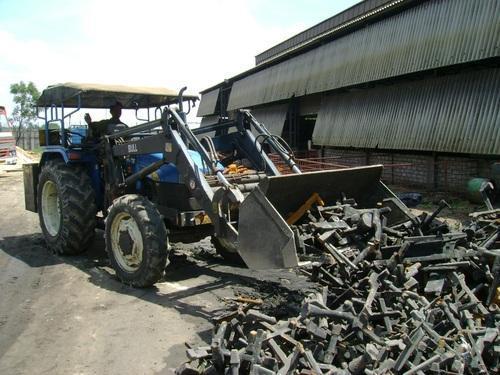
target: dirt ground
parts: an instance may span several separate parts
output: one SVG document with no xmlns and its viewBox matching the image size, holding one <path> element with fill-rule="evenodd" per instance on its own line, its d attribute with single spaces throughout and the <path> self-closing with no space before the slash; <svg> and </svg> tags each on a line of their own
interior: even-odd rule
<svg viewBox="0 0 500 375">
<path fill-rule="evenodd" d="M 208 240 L 193 246 L 174 245 L 175 251 L 171 254 L 165 282 L 148 289 L 136 289 L 125 286 L 116 280 L 105 255 L 102 231 L 98 231 L 95 242 L 89 251 L 81 256 L 67 257 L 56 256 L 47 250 L 39 227 L 37 214 L 25 211 L 21 167 L 0 165 L 0 374 L 169 374 L 185 360 L 185 341 L 197 346 L 209 341 L 211 336 L 211 317 L 226 305 L 225 299 L 239 294 L 264 296 L 276 314 L 284 306 L 298 305 L 306 288 L 301 283 L 302 278 L 286 271 L 274 272 L 255 272 L 225 264 L 214 252 Z"/>
<path fill-rule="evenodd" d="M 211 336 L 211 318 L 226 306 L 226 299 L 239 294 L 262 297 L 269 313 L 290 315 L 290 309 L 297 309 L 304 295 L 314 287 L 303 278 L 290 271 L 256 272 L 226 264 L 214 252 L 208 239 L 194 245 L 174 244 L 165 280 L 148 289 L 136 289 L 125 286 L 116 280 L 105 255 L 102 231 L 98 231 L 95 242 L 87 253 L 72 257 L 56 256 L 48 251 L 40 231 L 37 214 L 25 211 L 21 166 L 0 166 L 0 374 L 171 374 L 175 368 L 185 360 L 185 342 L 195 345 L 208 344 Z M 459 219 L 463 219 L 465 210 L 444 210 L 443 215 L 454 225 L 459 225 Z M 430 212 L 436 205 L 436 197 L 424 193 L 424 202 L 419 209 Z"/>
</svg>

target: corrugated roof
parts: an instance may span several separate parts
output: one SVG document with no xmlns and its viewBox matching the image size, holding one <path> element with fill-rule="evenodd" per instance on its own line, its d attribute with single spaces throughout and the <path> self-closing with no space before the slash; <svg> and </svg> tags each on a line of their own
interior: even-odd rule
<svg viewBox="0 0 500 375">
<path fill-rule="evenodd" d="M 337 14 L 290 38 L 274 46 L 259 54 L 255 57 L 256 65 L 258 65 L 290 52 L 320 38 L 349 27 L 353 26 L 357 23 L 362 23 L 396 6 L 416 2 L 409 0 L 366 0 L 358 3 L 342 12 Z"/>
<path fill-rule="evenodd" d="M 491 155 L 500 155 L 500 68 L 493 68 L 484 70 L 428 79 L 421 81 L 401 83 L 389 86 L 343 93 L 325 97 L 318 114 L 313 136 L 313 144 L 343 147 L 370 148 L 446 152 Z"/>
<path fill-rule="evenodd" d="M 256 66 L 238 74 L 217 84 L 211 86 L 201 91 L 201 93 L 207 92 L 219 87 L 231 85 L 235 81 L 267 68 L 290 57 L 290 54 L 303 52 L 327 41 L 353 31 L 357 28 L 363 27 L 368 22 L 375 22 L 375 20 L 390 16 L 396 12 L 401 11 L 416 4 L 428 0 L 364 0 L 343 12 L 349 12 L 351 8 L 355 8 L 359 5 L 365 4 L 359 11 L 354 11 L 350 13 L 355 19 L 345 18 L 346 27 L 341 26 L 341 30 L 331 25 L 335 29 L 326 31 L 324 35 L 316 36 L 310 31 L 319 25 L 323 25 L 323 22 L 309 29 L 302 33 L 297 34 L 296 36 L 306 33 L 308 37 L 313 38 L 314 36 L 314 41 L 309 41 L 304 45 L 292 47 L 293 51 L 283 53 L 279 53 L 261 62 Z M 384 10 L 377 10 L 380 3 L 384 6 Z M 277 45 L 261 53 L 264 54 L 268 51 L 273 50 Z M 336 15 L 325 21 L 326 22 L 336 17 Z M 394 5 L 390 4 L 398 3 Z"/>
<path fill-rule="evenodd" d="M 349 34 L 316 48 L 234 82 L 228 104 L 228 110 L 249 107 L 313 93 L 322 92 L 421 71 L 457 64 L 480 60 L 500 55 L 500 1 L 494 0 L 473 1 L 467 0 L 435 0 L 426 2 Z"/>
<path fill-rule="evenodd" d="M 209 115 L 213 115 L 216 111 L 217 100 L 219 96 L 220 88 L 218 88 L 211 91 L 203 93 L 201 98 L 199 108 L 198 106 L 197 116 L 200 117 Z"/>
</svg>

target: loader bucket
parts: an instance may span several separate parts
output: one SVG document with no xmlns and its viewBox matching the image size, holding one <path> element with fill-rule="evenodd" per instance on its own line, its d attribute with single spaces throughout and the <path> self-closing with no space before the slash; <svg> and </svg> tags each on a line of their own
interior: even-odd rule
<svg viewBox="0 0 500 375">
<path fill-rule="evenodd" d="M 300 174 L 273 176 L 261 181 L 257 187 L 248 195 L 240 206 L 238 230 L 238 252 L 249 268 L 260 269 L 285 268 L 297 266 L 298 260 L 296 252 L 294 234 L 285 220 L 294 212 L 314 193 L 318 193 L 326 205 L 333 205 L 342 198 L 342 192 L 349 198 L 354 198 L 360 207 L 375 207 L 376 203 L 388 197 L 395 197 L 392 193 L 380 180 L 382 172 L 382 165 L 335 170 L 312 172 Z"/>
</svg>

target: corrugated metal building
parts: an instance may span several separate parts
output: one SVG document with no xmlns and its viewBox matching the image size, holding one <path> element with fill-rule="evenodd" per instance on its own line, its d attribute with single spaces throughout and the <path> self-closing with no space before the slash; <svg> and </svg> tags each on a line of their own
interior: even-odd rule
<svg viewBox="0 0 500 375">
<path fill-rule="evenodd" d="M 371 155 L 392 154 L 391 161 L 396 162 L 393 155 L 414 155 L 430 158 L 435 167 L 444 159 L 463 160 L 469 167 L 471 158 L 477 159 L 475 170 L 463 171 L 462 176 L 485 173 L 491 160 L 500 158 L 500 0 L 430 0 L 426 1 L 404 0 L 366 0 L 257 55 L 255 67 L 202 92 L 198 115 L 203 117 L 202 125 L 216 121 L 220 115 L 225 116 L 240 108 L 252 108 L 257 118 L 286 139 L 297 149 L 305 149 L 310 142 L 322 151 L 322 156 L 359 155 L 360 164 L 369 161 Z M 432 182 L 436 187 L 442 179 L 434 166 Z"/>
</svg>

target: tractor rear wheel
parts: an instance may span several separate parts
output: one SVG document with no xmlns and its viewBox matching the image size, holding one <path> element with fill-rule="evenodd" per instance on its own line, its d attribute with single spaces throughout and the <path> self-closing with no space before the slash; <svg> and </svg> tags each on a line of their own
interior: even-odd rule
<svg viewBox="0 0 500 375">
<path fill-rule="evenodd" d="M 58 254 L 71 255 L 79 254 L 87 249 L 92 242 L 95 232 L 97 208 L 95 202 L 95 197 L 90 178 L 83 166 L 66 164 L 61 160 L 49 160 L 42 168 L 39 178 L 37 193 L 38 210 L 41 228 L 49 249 Z"/>
<path fill-rule="evenodd" d="M 234 246 L 230 242 L 223 238 L 212 236 L 211 238 L 211 242 L 215 249 L 217 253 L 228 262 L 232 264 L 242 266 L 246 266 L 243 260 L 239 254 Z"/>
<path fill-rule="evenodd" d="M 143 196 L 132 194 L 127 194 L 116 199 L 110 209 L 106 218 L 105 233 L 106 248 L 111 264 L 115 271 L 117 276 L 123 283 L 137 287 L 144 287 L 151 286 L 162 278 L 167 262 L 169 246 L 167 232 L 162 217 L 152 202 Z"/>
</svg>

